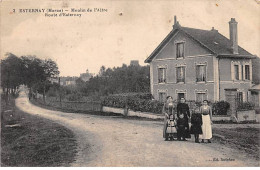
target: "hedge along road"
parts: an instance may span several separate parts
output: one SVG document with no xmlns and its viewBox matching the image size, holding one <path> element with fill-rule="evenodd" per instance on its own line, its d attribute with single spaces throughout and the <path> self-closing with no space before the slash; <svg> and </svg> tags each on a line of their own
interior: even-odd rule
<svg viewBox="0 0 260 170">
<path fill-rule="evenodd" d="M 198 144 L 191 140 L 183 142 L 184 141 L 164 141 L 162 137 L 162 122 L 154 121 L 150 121 L 132 120 L 115 117 L 99 116 L 74 113 L 65 113 L 57 111 L 52 111 L 41 108 L 31 104 L 28 99 L 25 92 L 22 91 L 16 101 L 16 106 L 23 111 L 28 113 L 52 120 L 72 130 L 76 135 L 78 146 L 78 151 L 76 161 L 71 164 L 71 166 L 259 166 L 258 161 L 249 159 L 238 151 L 228 148 L 216 143 L 206 144 Z"/>
</svg>

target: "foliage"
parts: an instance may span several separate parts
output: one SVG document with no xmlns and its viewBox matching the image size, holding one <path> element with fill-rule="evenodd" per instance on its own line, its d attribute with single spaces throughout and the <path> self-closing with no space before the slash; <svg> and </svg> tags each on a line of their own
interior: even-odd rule
<svg viewBox="0 0 260 170">
<path fill-rule="evenodd" d="M 124 94 L 120 94 L 110 95 L 102 98 L 102 105 L 110 107 L 123 108 L 128 108 L 134 111 L 148 112 L 160 114 L 162 110 L 163 105 L 164 104 L 156 100 L 152 100 L 151 95 L 152 94 L 144 93 L 129 93 L 131 94 L 126 93 Z M 218 101 L 220 102 L 209 102 L 209 104 L 212 108 L 213 114 L 216 115 L 227 115 L 227 112 L 230 106 L 228 102 L 222 101 Z M 191 112 L 193 113 L 194 109 L 201 106 L 201 102 L 197 102 L 193 100 L 188 100 L 190 101 L 186 101 L 186 102 L 189 106 Z M 174 101 L 175 108 L 177 105 L 177 101 Z"/>
<path fill-rule="evenodd" d="M 69 101 L 79 101 L 83 98 L 82 94 L 78 93 L 74 93 L 66 95 L 66 99 Z"/>
<path fill-rule="evenodd" d="M 220 102 L 216 102 L 212 103 L 212 110 L 214 115 L 227 115 L 228 109 L 230 108 L 230 104 L 228 102 L 224 101 L 218 101 Z"/>
<path fill-rule="evenodd" d="M 40 92 L 44 94 L 49 88 L 51 86 L 49 80 L 50 78 L 58 76 L 59 73 L 58 68 L 56 63 L 50 59 L 46 59 L 44 60 L 40 59 L 35 56 L 24 56 L 18 57 L 15 55 L 11 53 L 7 53 L 5 59 L 1 60 L 1 85 L 5 94 L 8 98 L 8 93 L 12 92 L 12 93 L 17 91 L 18 87 L 23 84 L 26 85 L 32 90 Z M 32 94 L 32 91 L 30 91 L 30 94 Z"/>
<path fill-rule="evenodd" d="M 112 95 L 104 97 L 103 97 L 102 101 L 102 105 L 112 107 L 122 108 L 126 108 L 130 109 L 134 111 L 149 112 L 160 114 L 162 111 L 163 103 L 160 102 L 155 100 L 149 99 L 150 94 L 144 93 L 142 94 L 125 94 L 121 95 L 117 94 L 118 95 Z"/>
<path fill-rule="evenodd" d="M 149 92 L 150 82 L 149 66 L 132 66 L 134 65 L 129 66 L 123 65 L 122 67 L 112 68 L 114 69 L 108 68 L 106 69 L 103 65 L 100 69 L 99 74 L 93 77 L 87 82 L 86 83 L 85 88 L 81 89 L 82 90 L 86 90 L 82 93 L 86 93 L 89 95 L 93 94 L 101 96 L 105 95 L 121 93 L 138 92 Z"/>
<path fill-rule="evenodd" d="M 237 108 L 238 111 L 245 111 L 250 110 L 254 110 L 254 104 L 250 102 L 243 102 L 239 103 L 239 104 Z"/>
<path fill-rule="evenodd" d="M 23 79 L 24 77 L 23 75 L 24 71 L 23 71 L 25 68 L 23 64 L 22 65 L 22 60 L 13 54 L 12 53 L 8 53 L 6 54 L 7 58 L 2 60 L 1 61 L 1 85 L 6 95 L 7 95 L 11 92 L 13 93 L 18 89 L 19 85 L 23 83 Z"/>
</svg>

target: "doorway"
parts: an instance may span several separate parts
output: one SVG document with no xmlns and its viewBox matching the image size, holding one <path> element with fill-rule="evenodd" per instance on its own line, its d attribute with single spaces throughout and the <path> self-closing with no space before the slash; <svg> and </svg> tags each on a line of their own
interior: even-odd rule
<svg viewBox="0 0 260 170">
<path fill-rule="evenodd" d="M 185 93 L 178 93 L 178 97 L 177 99 L 179 102 L 181 98 L 185 98 Z"/>
</svg>

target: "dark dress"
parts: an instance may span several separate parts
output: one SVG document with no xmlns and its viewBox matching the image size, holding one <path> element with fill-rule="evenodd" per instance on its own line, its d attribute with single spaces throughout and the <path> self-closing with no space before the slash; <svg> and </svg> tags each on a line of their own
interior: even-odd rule
<svg viewBox="0 0 260 170">
<path fill-rule="evenodd" d="M 191 124 L 190 134 L 202 134 L 202 127 L 201 129 L 202 122 L 202 117 L 200 113 L 193 113 L 191 117 L 191 122 L 192 126 Z"/>
<path fill-rule="evenodd" d="M 178 118 L 177 121 L 177 135 L 178 139 L 185 138 L 187 137 L 187 128 L 188 122 L 186 118 L 184 117 L 182 118 Z"/>
<path fill-rule="evenodd" d="M 187 138 L 191 138 L 191 136 L 189 130 L 188 117 L 190 117 L 190 113 L 188 104 L 184 103 L 178 103 L 177 108 L 177 117 L 179 120 L 179 116 L 182 112 L 184 115 L 184 117 L 186 124 L 185 137 Z M 178 122 L 177 123 L 178 125 Z"/>
</svg>

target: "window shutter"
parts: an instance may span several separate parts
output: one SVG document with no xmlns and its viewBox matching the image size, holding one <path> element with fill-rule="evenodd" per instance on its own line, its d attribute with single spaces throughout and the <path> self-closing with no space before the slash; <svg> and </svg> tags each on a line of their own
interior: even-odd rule
<svg viewBox="0 0 260 170">
<path fill-rule="evenodd" d="M 180 71 L 181 73 L 180 68 L 180 67 L 177 67 L 176 70 L 176 82 L 178 83 L 180 79 L 180 73 L 181 75 Z"/>
<path fill-rule="evenodd" d="M 242 80 L 242 70 L 241 72 L 242 68 L 242 65 L 238 65 L 239 79 L 240 80 Z"/>
<path fill-rule="evenodd" d="M 206 73 L 207 73 L 206 69 L 206 65 L 203 66 L 204 70 L 204 73 L 203 78 L 204 76 L 203 81 L 207 82 L 206 81 L 207 76 Z"/>
<path fill-rule="evenodd" d="M 196 82 L 198 82 L 199 76 L 199 68 L 200 68 L 197 64 L 196 67 Z"/>
<path fill-rule="evenodd" d="M 183 77 L 183 82 L 185 82 L 185 67 L 182 67 L 183 71 L 183 76 L 182 79 Z"/>
<path fill-rule="evenodd" d="M 245 78 L 244 74 L 245 70 L 244 69 L 244 65 L 242 63 L 241 68 L 241 78 L 242 76 L 241 80 L 244 80 Z"/>
<path fill-rule="evenodd" d="M 167 80 L 166 74 L 166 70 L 168 69 L 164 68 L 166 69 L 162 69 L 164 70 L 163 76 L 163 80 L 166 84 L 166 78 Z"/>
<path fill-rule="evenodd" d="M 231 80 L 234 80 L 235 78 L 234 64 L 232 62 L 231 64 Z"/>
<path fill-rule="evenodd" d="M 246 93 L 244 92 L 242 92 L 243 97 L 242 100 L 244 103 L 246 100 Z"/>
</svg>

